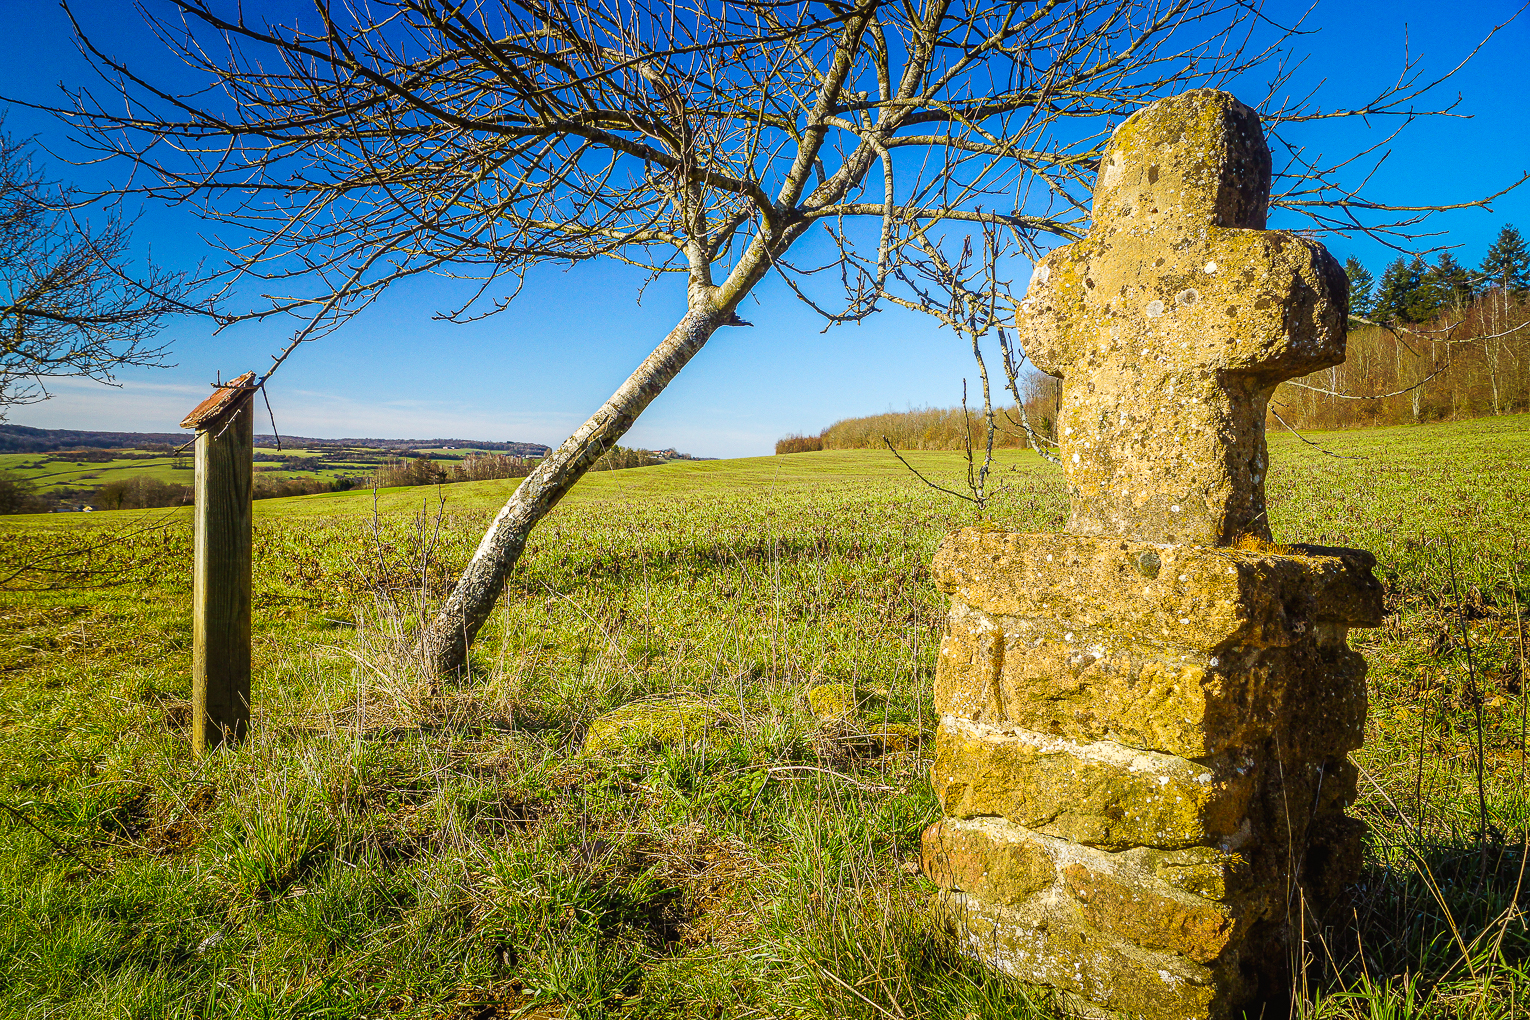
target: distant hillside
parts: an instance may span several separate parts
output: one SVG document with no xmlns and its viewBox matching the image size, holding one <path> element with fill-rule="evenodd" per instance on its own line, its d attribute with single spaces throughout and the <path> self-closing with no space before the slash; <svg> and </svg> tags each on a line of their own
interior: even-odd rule
<svg viewBox="0 0 1530 1020">
<path fill-rule="evenodd" d="M 0 423 L 0 452 L 17 453 L 37 453 L 86 448 L 111 449 L 180 446 L 193 437 L 191 432 L 155 433 L 117 432 L 35 428 Z M 394 450 L 434 449 L 448 446 L 507 453 L 519 457 L 539 458 L 550 450 L 543 444 L 511 442 L 491 442 L 457 439 L 407 439 L 403 440 L 362 438 L 324 439 L 285 435 L 281 437 L 283 445 L 297 447 L 355 447 Z M 256 445 L 275 446 L 276 437 L 269 435 L 256 435 Z"/>
<path fill-rule="evenodd" d="M 130 448 L 165 445 L 179 446 L 190 437 L 190 433 L 156 433 L 106 432 L 33 428 L 0 423 L 0 452 L 27 453 L 82 448 Z"/>
<path fill-rule="evenodd" d="M 539 458 L 550 452 L 550 447 L 542 444 L 517 442 L 494 442 L 464 439 L 384 439 L 362 438 L 320 439 L 283 434 L 279 439 L 283 445 L 314 447 L 355 447 L 388 450 L 425 450 L 452 447 L 463 449 L 498 452 L 520 457 Z M 277 437 L 270 435 L 256 435 L 255 440 L 257 446 L 275 446 Z"/>
</svg>

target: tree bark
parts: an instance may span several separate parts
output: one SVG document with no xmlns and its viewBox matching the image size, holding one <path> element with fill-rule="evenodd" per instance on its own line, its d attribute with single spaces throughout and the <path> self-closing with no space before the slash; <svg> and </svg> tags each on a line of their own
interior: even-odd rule
<svg viewBox="0 0 1530 1020">
<path fill-rule="evenodd" d="M 497 515 L 443 607 L 421 635 L 418 650 L 425 668 L 438 676 L 457 674 L 465 668 L 469 649 L 481 626 L 488 618 L 534 526 L 549 513 L 604 452 L 616 444 L 644 410 L 721 325 L 746 325 L 729 311 L 708 301 L 693 302 L 693 307 L 606 403 L 525 479 Z"/>
</svg>

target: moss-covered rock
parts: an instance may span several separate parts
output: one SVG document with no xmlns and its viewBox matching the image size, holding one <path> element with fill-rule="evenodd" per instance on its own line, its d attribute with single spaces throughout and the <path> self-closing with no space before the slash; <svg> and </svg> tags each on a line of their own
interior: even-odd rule
<svg viewBox="0 0 1530 1020">
<path fill-rule="evenodd" d="M 643 701 L 626 705 L 598 717 L 589 725 L 583 747 L 589 753 L 608 753 L 625 750 L 689 744 L 698 741 L 710 731 L 726 721 L 726 714 L 714 705 L 701 699 L 684 698 L 678 699 Z"/>
<path fill-rule="evenodd" d="M 847 720 L 855 717 L 858 710 L 858 699 L 853 685 L 844 683 L 827 683 L 814 686 L 808 690 L 806 696 L 810 711 L 821 720 Z"/>
<path fill-rule="evenodd" d="M 1151 888 L 1132 875 L 1123 880 L 1119 873 L 1096 871 L 1075 862 L 1062 868 L 1063 880 L 1070 894 L 1079 902 L 1081 916 L 1096 928 L 1108 930 L 1145 947 L 1174 951 L 1202 964 L 1218 959 L 1235 934 L 1237 920 L 1225 906 L 1197 896 Z"/>
<path fill-rule="evenodd" d="M 1114 627 L 1069 624 L 1056 604 L 1051 618 L 991 614 L 954 599 L 936 663 L 935 706 L 944 714 L 998 726 L 1012 725 L 1077 740 L 1109 739 L 1138 748 L 1198 759 L 1234 747 L 1258 746 L 1278 734 L 1284 754 L 1322 758 L 1344 753 L 1361 745 L 1366 707 L 1365 661 L 1340 639 L 1323 643 L 1315 633 L 1288 646 L 1240 645 L 1230 641 L 1211 650 L 1147 640 Z"/>
<path fill-rule="evenodd" d="M 1067 905 L 1042 899 L 1029 901 L 1024 908 L 1011 908 L 959 893 L 944 893 L 935 907 L 976 956 L 1022 981 L 1047 986 L 1063 993 L 1063 1006 L 1077 1008 L 1086 1015 L 1099 1015 L 1099 1007 L 1135 1020 L 1219 1020 L 1233 1016 L 1248 994 L 1234 959 L 1205 966 L 1176 953 L 1145 948 L 1089 924 Z"/>
<path fill-rule="evenodd" d="M 970 527 L 948 535 L 934 557 L 933 574 L 937 587 L 966 606 L 991 614 L 1054 621 L 1074 631 L 1089 629 L 1149 645 L 1214 655 L 1228 647 L 1290 647 L 1312 638 L 1342 640 L 1342 627 L 1376 627 L 1382 620 L 1382 587 L 1373 574 L 1374 557 L 1365 551 L 1295 546 L 1296 556 L 1251 549 L 1169 546 L 1111 537 L 1003 532 Z M 1151 570 L 1143 564 L 1151 553 Z"/>
</svg>

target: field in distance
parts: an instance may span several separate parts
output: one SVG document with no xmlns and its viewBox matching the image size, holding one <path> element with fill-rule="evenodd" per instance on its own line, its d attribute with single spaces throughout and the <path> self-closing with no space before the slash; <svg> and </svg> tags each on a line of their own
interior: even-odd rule
<svg viewBox="0 0 1530 1020">
<path fill-rule="evenodd" d="M 393 489 L 322 494 L 256 503 L 254 727 L 246 745 L 200 762 L 188 757 L 190 516 L 187 508 L 0 520 L 0 734 L 0 916 L 0 1014 L 606 1018 L 1042 1018 L 1060 1016 L 1047 1000 L 968 961 L 926 910 L 933 887 L 919 873 L 919 834 L 938 814 L 929 782 L 933 663 L 947 605 L 927 573 L 940 538 L 973 519 L 972 507 L 919 481 L 885 451 L 836 451 L 590 473 L 534 534 L 474 652 L 470 682 L 440 686 L 412 669 L 408 637 L 447 590 L 516 480 Z M 1515 1017 L 1530 991 L 1530 935 L 1520 921 L 1526 825 L 1524 626 L 1530 619 L 1530 416 L 1402 428 L 1272 437 L 1271 520 L 1277 540 L 1370 548 L 1387 591 L 1387 623 L 1349 636 L 1372 664 L 1359 816 L 1371 824 L 1364 880 L 1337 915 L 1309 926 L 1304 1017 Z M 1067 512 L 1059 471 L 1027 451 L 1000 457 L 992 522 L 1016 530 L 1057 530 Z M 904 454 L 930 480 L 961 492 L 967 466 L 959 453 Z"/>
<path fill-rule="evenodd" d="M 53 449 L 35 452 L 0 452 L 0 481 L 28 494 L 25 513 L 95 508 L 175 506 L 190 501 L 195 459 L 190 445 L 153 442 L 138 446 Z M 386 445 L 386 441 L 362 440 L 343 442 L 295 439 L 277 446 L 267 437 L 258 437 L 253 456 L 257 499 L 319 489 L 343 490 L 371 485 L 378 474 L 421 475 L 419 463 L 429 463 L 425 478 L 444 476 L 480 455 L 478 474 L 514 471 L 505 464 L 526 464 L 523 460 L 507 461 L 500 455 L 508 448 L 536 454 L 546 449 L 538 444 L 504 444 Z M 127 437 L 132 434 L 99 434 L 103 437 Z M 0 439 L 15 443 L 15 437 L 0 434 Z M 78 432 L 79 437 L 89 438 L 97 434 Z M 483 464 L 493 464 L 491 471 L 483 471 Z"/>
<path fill-rule="evenodd" d="M 180 454 L 158 449 L 73 450 L 41 453 L 0 453 L 0 469 L 32 483 L 45 494 L 61 490 L 78 491 L 137 476 L 146 476 L 161 481 L 190 484 L 193 458 L 190 446 Z M 257 446 L 254 451 L 255 471 L 276 478 L 299 478 L 333 481 L 338 478 L 369 475 L 378 465 L 391 458 L 422 456 L 447 462 L 461 460 L 471 453 L 489 453 L 494 451 L 473 447 L 379 449 L 370 447 L 347 447 L 329 444 L 310 447 L 284 445 L 279 449 L 274 446 Z"/>
</svg>

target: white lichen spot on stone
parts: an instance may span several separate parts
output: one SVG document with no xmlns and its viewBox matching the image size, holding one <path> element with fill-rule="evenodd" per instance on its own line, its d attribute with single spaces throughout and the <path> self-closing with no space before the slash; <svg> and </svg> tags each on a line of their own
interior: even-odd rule
<svg viewBox="0 0 1530 1020">
<path fill-rule="evenodd" d="M 1165 306 L 1163 301 L 1155 299 L 1146 306 L 1145 313 L 1148 318 L 1155 318 L 1160 317 L 1164 314 Z"/>
</svg>

